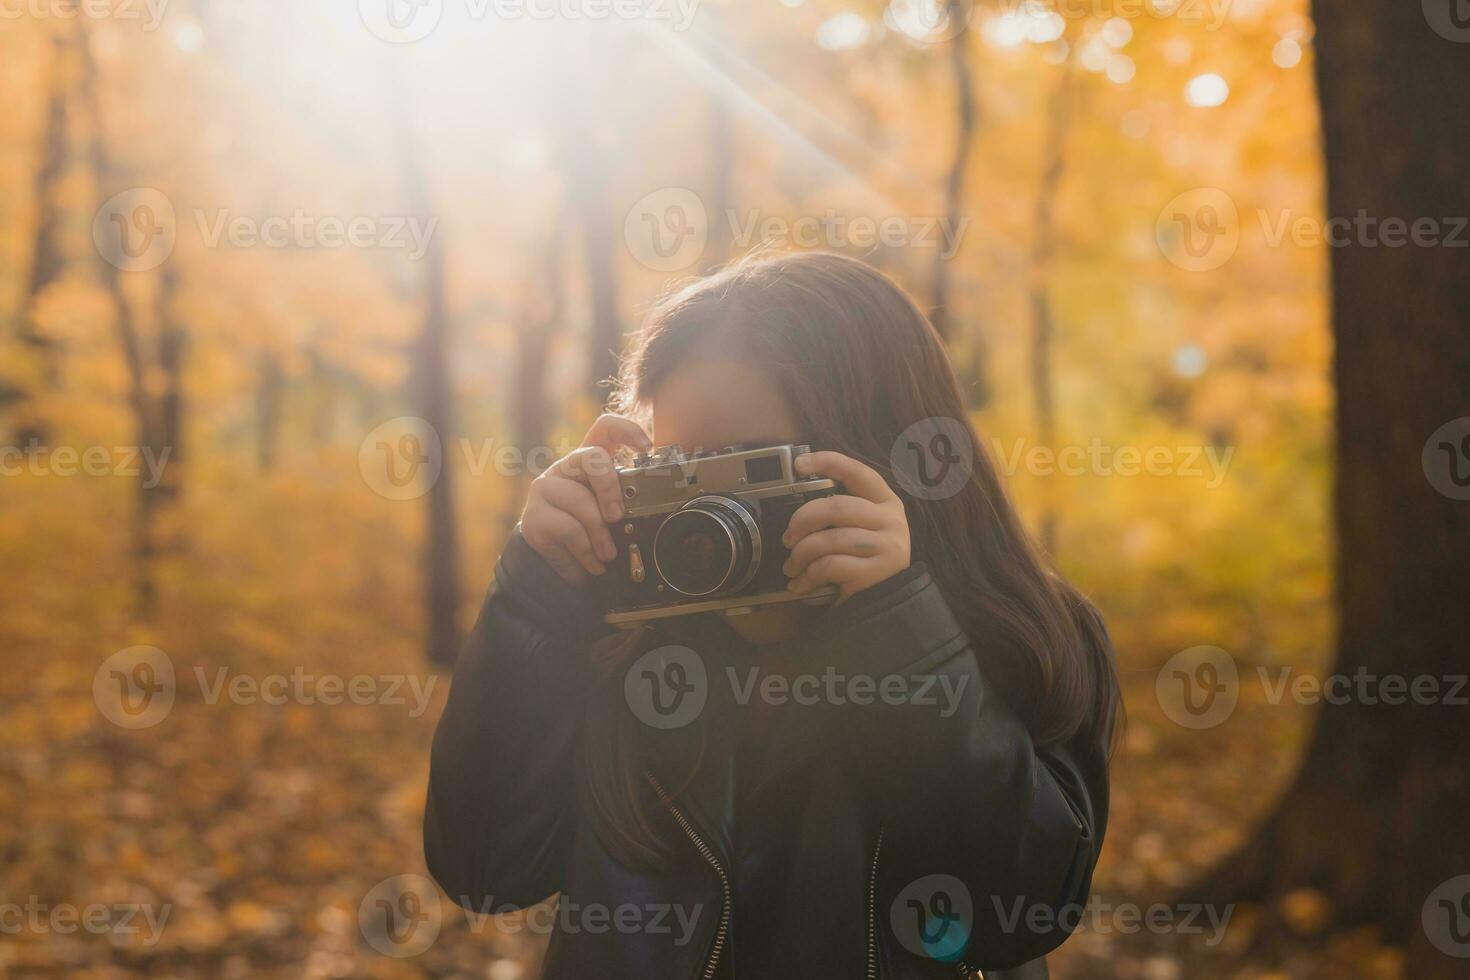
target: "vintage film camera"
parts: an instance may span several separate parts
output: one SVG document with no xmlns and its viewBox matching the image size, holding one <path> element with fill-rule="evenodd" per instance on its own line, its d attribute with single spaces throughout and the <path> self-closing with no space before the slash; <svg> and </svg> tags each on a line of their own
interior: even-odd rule
<svg viewBox="0 0 1470 980">
<path fill-rule="evenodd" d="M 737 446 L 686 455 L 678 446 L 659 447 L 636 458 L 631 466 L 617 469 L 625 508 L 624 520 L 608 525 L 619 554 L 599 580 L 607 622 L 628 629 L 649 620 L 714 611 L 736 614 L 760 606 L 785 602 L 830 603 L 836 596 L 835 588 L 800 596 L 790 593 L 782 567 L 790 553 L 780 541 L 794 512 L 807 501 L 837 493 L 837 485 L 829 479 L 801 479 L 794 473 L 794 460 L 811 449 L 807 446 L 786 445 L 750 450 Z"/>
</svg>

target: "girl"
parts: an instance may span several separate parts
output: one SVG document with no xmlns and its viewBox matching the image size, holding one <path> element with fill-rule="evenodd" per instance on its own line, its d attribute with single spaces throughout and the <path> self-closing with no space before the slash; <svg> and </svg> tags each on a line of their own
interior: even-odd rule
<svg viewBox="0 0 1470 980">
<path fill-rule="evenodd" d="M 426 863 L 450 898 L 481 912 L 527 908 L 559 892 L 544 978 L 876 978 L 1045 976 L 1044 957 L 1077 925 L 1103 838 L 1108 802 L 1107 752 L 1120 700 L 1110 647 L 1096 611 L 1048 565 L 1028 538 L 964 412 L 960 391 L 936 331 L 899 286 L 859 261 L 827 253 L 750 260 L 689 285 L 655 309 L 623 371 L 612 414 L 599 418 L 581 446 L 533 481 L 519 527 L 505 549 L 434 740 L 425 826 Z M 603 625 L 594 585 L 617 553 L 607 525 L 624 515 L 611 453 L 651 447 L 651 438 L 686 449 L 809 443 L 797 473 L 837 480 L 840 493 L 803 504 L 782 539 L 793 594 L 836 589 L 835 604 L 786 603 L 736 617 L 707 612 L 618 633 Z M 636 702 L 652 651 L 698 710 L 675 723 L 652 724 Z M 934 464 L 962 468 L 927 493 L 901 470 L 916 422 L 967 441 L 936 444 Z"/>
</svg>

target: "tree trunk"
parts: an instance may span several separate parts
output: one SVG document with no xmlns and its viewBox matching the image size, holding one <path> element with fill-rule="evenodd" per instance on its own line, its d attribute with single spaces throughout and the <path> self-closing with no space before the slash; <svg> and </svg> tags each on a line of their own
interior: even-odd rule
<svg viewBox="0 0 1470 980">
<path fill-rule="evenodd" d="M 950 255 L 957 246 L 959 223 L 962 218 L 965 181 L 976 124 L 976 111 L 969 51 L 970 31 L 962 31 L 948 42 L 950 65 L 955 91 L 957 120 L 954 150 L 945 186 L 946 229 L 948 233 L 936 251 L 933 281 L 933 306 L 931 321 L 943 339 L 950 340 L 953 327 L 953 316 L 949 306 L 951 302 Z M 950 17 L 963 17 L 966 13 L 962 5 L 951 0 Z"/>
<path fill-rule="evenodd" d="M 547 442 L 549 427 L 548 412 L 549 402 L 546 384 L 551 342 L 565 315 L 565 295 L 564 258 L 566 243 L 566 216 L 564 212 L 557 216 L 548 239 L 542 261 L 526 279 L 527 287 L 519 308 L 511 413 L 516 446 L 528 464 L 534 460 L 544 464 L 551 460 L 531 455 Z M 526 471 L 520 479 L 521 489 L 513 498 L 517 503 L 523 499 L 525 486 L 536 474 Z M 514 524 L 516 511 L 513 507 L 507 523 Z"/>
<path fill-rule="evenodd" d="M 606 402 L 609 392 L 606 382 L 617 375 L 622 345 L 622 330 L 618 312 L 618 287 L 614 263 L 620 244 L 613 220 L 603 196 L 603 182 L 595 175 L 579 165 L 574 165 L 570 196 L 579 220 L 584 270 L 586 275 L 591 313 L 591 328 L 588 340 L 588 393 L 599 407 Z M 574 154 L 585 159 L 593 151 L 585 147 Z"/>
<path fill-rule="evenodd" d="M 1384 247 L 1375 230 L 1333 250 L 1337 456 L 1335 499 L 1338 546 L 1336 580 L 1340 613 L 1336 675 L 1439 679 L 1436 703 L 1387 704 L 1356 696 L 1323 707 L 1299 776 L 1251 842 L 1195 890 L 1206 901 L 1273 900 L 1295 887 L 1313 886 L 1333 898 L 1338 925 L 1377 923 L 1388 940 L 1408 947 L 1407 974 L 1418 980 L 1464 975 L 1465 962 L 1438 950 L 1420 921 L 1435 916 L 1465 935 L 1464 890 L 1445 906 L 1426 901 L 1441 882 L 1470 872 L 1470 838 L 1464 831 L 1470 807 L 1470 727 L 1464 706 L 1447 703 L 1448 678 L 1467 674 L 1470 627 L 1470 508 L 1455 480 L 1470 470 L 1470 428 L 1440 439 L 1439 427 L 1470 414 L 1470 334 L 1464 323 L 1470 291 L 1464 250 L 1440 246 Z M 1470 213 L 1462 160 L 1470 141 L 1470 64 L 1465 49 L 1430 30 L 1419 5 L 1386 0 L 1320 1 L 1315 5 L 1328 181 L 1328 214 L 1336 218 L 1433 219 L 1447 240 L 1455 224 L 1441 219 Z"/>
<path fill-rule="evenodd" d="M 457 531 L 453 489 L 454 472 L 448 452 L 454 428 L 451 381 L 448 360 L 448 320 L 442 228 L 435 226 L 428 237 L 422 272 L 423 321 L 412 351 L 412 397 L 419 416 L 437 433 L 443 451 L 440 473 L 427 492 L 426 536 L 423 557 L 426 620 L 426 657 L 435 665 L 452 667 L 457 659 L 460 640 L 459 621 L 460 590 Z M 411 126 L 402 81 L 387 72 L 400 174 L 410 213 L 426 228 L 432 219 L 427 182 L 417 150 L 418 143 Z"/>
<path fill-rule="evenodd" d="M 60 240 L 62 215 L 54 193 L 66 169 L 67 143 L 66 90 L 71 43 L 66 33 L 58 30 L 53 38 L 53 48 L 47 84 L 45 123 L 33 190 L 38 212 L 33 242 L 32 261 L 20 307 L 17 335 L 24 363 L 14 396 L 16 421 L 15 434 L 17 445 L 44 444 L 49 440 L 49 426 L 37 397 L 58 383 L 55 342 L 44 334 L 37 320 L 37 304 L 42 293 L 61 276 L 65 261 Z"/>
<path fill-rule="evenodd" d="M 279 357 L 273 351 L 262 351 L 258 358 L 258 377 L 256 390 L 257 442 L 257 465 L 260 472 L 267 473 L 274 469 L 278 455 L 283 409 L 283 373 Z"/>
<path fill-rule="evenodd" d="M 1066 143 L 1070 132 L 1074 78 L 1073 60 L 1070 56 L 1063 68 L 1052 100 L 1047 139 L 1033 222 L 1034 236 L 1030 273 L 1030 303 L 1032 311 L 1032 332 L 1030 348 L 1034 415 L 1039 444 L 1054 452 L 1059 449 L 1056 445 L 1053 349 L 1055 334 L 1055 319 L 1049 293 L 1057 236 L 1055 213 L 1057 197 L 1066 162 Z M 1057 527 L 1056 507 L 1047 494 L 1040 521 L 1040 540 L 1047 552 L 1055 554 Z"/>
<path fill-rule="evenodd" d="M 140 465 L 131 534 L 134 571 L 134 612 L 143 620 L 151 619 L 156 611 L 157 592 L 154 575 L 156 513 L 171 484 L 168 475 L 174 449 L 167 440 L 178 437 L 182 398 L 181 376 L 183 341 L 167 310 L 175 281 L 173 268 L 166 263 L 159 293 L 158 318 L 163 330 L 159 344 L 159 358 L 167 386 L 161 399 L 148 389 L 148 357 L 135 313 L 123 287 L 120 269 L 110 261 L 99 261 L 104 287 L 114 305 L 114 326 L 128 375 L 128 404 L 132 412 L 137 450 L 154 453 L 154 460 L 163 459 L 165 479 L 154 484 L 149 466 Z M 120 185 L 107 144 L 106 128 L 101 106 L 97 68 L 83 17 L 76 19 L 80 62 L 79 96 L 92 129 L 87 151 L 99 202 L 108 199 Z"/>
</svg>

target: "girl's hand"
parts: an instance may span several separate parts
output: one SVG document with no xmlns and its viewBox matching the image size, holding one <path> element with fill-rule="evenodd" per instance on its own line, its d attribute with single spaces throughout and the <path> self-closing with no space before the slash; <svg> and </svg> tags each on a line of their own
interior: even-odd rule
<svg viewBox="0 0 1470 980">
<path fill-rule="evenodd" d="M 782 541 L 792 552 L 783 569 L 790 578 L 789 590 L 801 594 L 827 584 L 839 586 L 840 602 L 893 576 L 910 565 L 911 538 L 903 501 L 874 469 L 840 453 L 825 451 L 799 455 L 794 465 L 799 476 L 823 476 L 840 482 L 849 493 L 811 500 L 795 512 Z"/>
<path fill-rule="evenodd" d="M 606 413 L 593 423 L 579 448 L 556 462 L 532 482 L 520 523 L 523 538 L 570 584 L 581 585 L 589 575 L 601 575 L 617 551 L 606 524 L 623 518 L 621 489 L 610 453 L 625 445 L 642 451 L 652 447 L 649 438 L 634 420 Z"/>
</svg>

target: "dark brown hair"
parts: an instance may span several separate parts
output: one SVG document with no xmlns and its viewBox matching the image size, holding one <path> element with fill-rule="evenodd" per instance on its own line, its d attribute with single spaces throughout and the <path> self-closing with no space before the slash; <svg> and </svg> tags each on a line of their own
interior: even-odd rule
<svg viewBox="0 0 1470 980">
<path fill-rule="evenodd" d="M 871 466 L 896 486 L 889 453 L 902 431 L 923 419 L 953 419 L 963 426 L 973 445 L 974 473 L 959 492 L 935 501 L 902 493 L 911 529 L 913 561 L 924 561 L 959 621 L 977 643 L 981 669 L 1042 745 L 1066 741 L 1080 733 L 1106 746 L 1119 708 L 1119 689 L 1109 643 L 1097 613 L 1038 551 L 1008 500 L 994 463 L 969 422 L 957 381 L 937 332 L 911 298 L 890 278 L 858 260 L 829 253 L 796 253 L 750 258 L 676 290 L 654 308 L 622 369 L 612 407 L 627 414 L 642 414 L 649 398 L 693 352 L 717 352 L 769 372 L 812 447 L 841 452 Z M 647 856 L 651 826 L 636 799 L 643 781 L 630 727 L 601 743 L 588 759 L 591 803 L 619 837 Z M 601 650 L 603 661 L 625 662 L 637 641 L 626 638 Z"/>
</svg>

